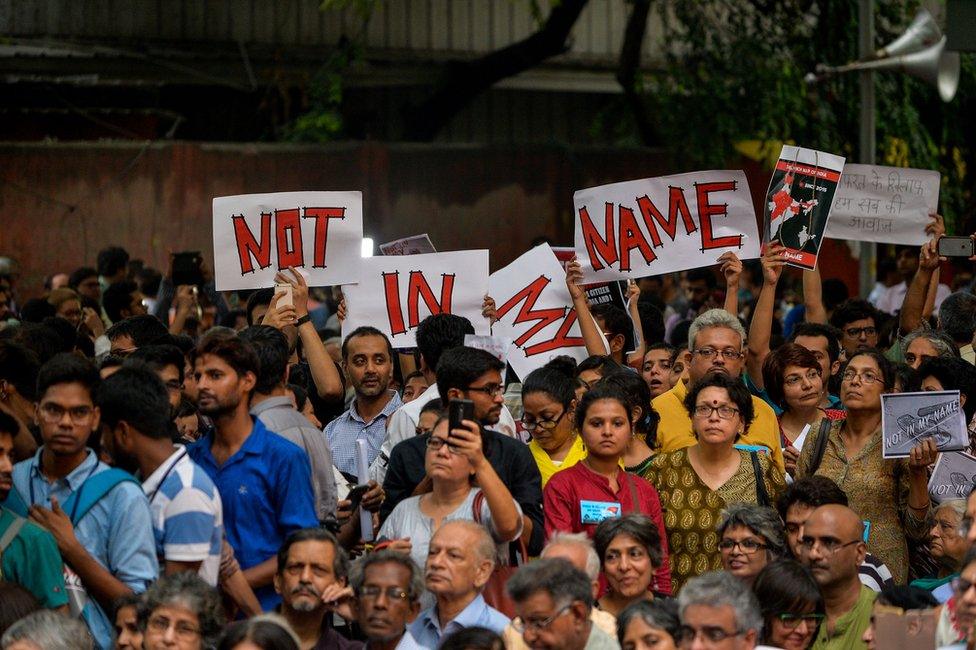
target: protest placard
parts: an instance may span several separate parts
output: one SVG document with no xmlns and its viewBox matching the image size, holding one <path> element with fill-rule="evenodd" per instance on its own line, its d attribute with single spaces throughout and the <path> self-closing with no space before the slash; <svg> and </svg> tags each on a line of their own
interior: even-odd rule
<svg viewBox="0 0 976 650">
<path fill-rule="evenodd" d="M 957 451 L 967 448 L 969 441 L 964 414 L 960 407 L 960 391 L 925 391 L 921 392 L 882 394 L 882 438 L 884 458 L 907 458 L 911 449 L 926 439 L 933 439 L 939 451 Z"/>
<path fill-rule="evenodd" d="M 936 633 L 939 616 L 939 608 L 911 609 L 878 604 L 872 612 L 874 635 L 873 647 L 886 650 L 936 650 Z M 952 595 L 950 586 L 948 595 Z"/>
<path fill-rule="evenodd" d="M 216 290 L 223 291 L 272 287 L 277 270 L 292 267 L 302 270 L 310 286 L 324 286 L 356 282 L 361 254 L 362 228 L 362 192 L 314 192 L 288 192 L 217 197 L 213 199 L 214 270 Z"/>
<path fill-rule="evenodd" d="M 964 452 L 940 453 L 934 467 L 928 485 L 928 491 L 932 500 L 936 504 L 955 499 L 967 499 L 976 482 L 976 457 Z"/>
<path fill-rule="evenodd" d="M 436 251 L 427 233 L 422 234 L 396 240 L 382 244 L 378 247 L 382 255 L 404 255 L 427 254 L 436 252 Z"/>
<path fill-rule="evenodd" d="M 845 164 L 826 230 L 826 236 L 830 238 L 921 246 L 929 239 L 924 229 L 931 221 L 929 215 L 938 212 L 940 173 L 936 171 L 869 165 Z"/>
<path fill-rule="evenodd" d="M 845 159 L 837 155 L 799 147 L 784 145 L 772 176 L 766 197 L 764 209 L 764 237 L 767 242 L 776 241 L 784 245 L 787 264 L 798 268 L 815 269 L 818 254 L 828 220 L 835 193 L 843 171 Z"/>
<path fill-rule="evenodd" d="M 509 337 L 493 336 L 483 336 L 466 334 L 464 337 L 464 345 L 470 347 L 486 351 L 503 363 L 507 363 L 507 359 L 508 351 L 512 345 L 512 341 Z M 507 368 L 503 368 L 501 372 L 503 386 L 506 382 L 506 374 Z"/>
<path fill-rule="evenodd" d="M 678 175 L 616 183 L 577 191 L 574 195 L 575 212 L 575 248 L 586 283 L 643 277 L 711 265 L 726 251 L 734 251 L 742 260 L 760 256 L 760 243 L 755 215 L 745 174 L 741 171 L 703 171 Z"/>
<path fill-rule="evenodd" d="M 490 335 L 489 321 L 482 315 L 484 297 L 488 290 L 488 250 L 471 250 L 418 255 L 380 256 L 362 259 L 359 265 L 358 284 L 342 287 L 348 315 L 342 326 L 343 337 L 362 325 L 373 326 L 387 334 L 396 348 L 414 347 L 416 326 L 430 314 L 447 313 L 469 318 L 477 334 Z"/>
<path fill-rule="evenodd" d="M 570 295 L 565 283 L 565 272 L 548 245 L 542 244 L 525 253 L 507 266 L 493 273 L 489 279 L 490 294 L 495 300 L 498 320 L 493 327 L 494 335 L 511 338 L 513 342 L 508 352 L 508 362 L 521 380 L 533 370 L 542 366 L 555 356 L 568 355 L 580 362 L 588 356 L 580 331 Z"/>
</svg>

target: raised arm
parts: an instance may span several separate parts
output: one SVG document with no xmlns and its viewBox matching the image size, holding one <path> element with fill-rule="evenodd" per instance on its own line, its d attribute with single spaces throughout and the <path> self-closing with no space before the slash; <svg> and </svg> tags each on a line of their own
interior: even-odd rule
<svg viewBox="0 0 976 650">
<path fill-rule="evenodd" d="M 647 348 L 647 343 L 643 329 L 638 307 L 641 291 L 637 283 L 632 280 L 628 282 L 628 309 L 633 325 L 637 339 L 634 352 L 628 355 L 627 361 L 628 365 L 635 367 L 640 370 L 643 364 L 643 358 Z"/>
<path fill-rule="evenodd" d="M 484 455 L 482 445 L 482 437 L 479 424 L 470 420 L 463 420 L 461 428 L 450 430 L 450 435 L 459 453 L 467 458 L 475 472 L 476 483 L 483 493 L 490 512 L 494 528 L 502 540 L 511 541 L 518 537 L 524 525 L 513 496 Z"/>
<path fill-rule="evenodd" d="M 567 265 L 566 278 L 567 287 L 573 301 L 573 306 L 576 311 L 582 337 L 589 355 L 607 355 L 611 353 L 590 310 L 585 292 L 580 283 L 582 279 L 581 264 L 575 258 Z"/>
<path fill-rule="evenodd" d="M 802 275 L 802 282 L 805 313 L 805 321 L 810 323 L 827 324 L 827 312 L 822 297 L 822 280 L 818 267 L 812 270 L 804 271 Z"/>
<path fill-rule="evenodd" d="M 770 343 L 773 315 L 775 310 L 776 288 L 785 264 L 784 249 L 779 243 L 771 243 L 767 248 L 761 261 L 763 272 L 763 285 L 760 291 L 749 328 L 747 347 L 747 372 L 754 385 L 760 389 L 764 388 L 762 373 L 762 366 L 770 351 Z"/>
<path fill-rule="evenodd" d="M 929 287 L 935 272 L 941 262 L 946 260 L 938 256 L 938 239 L 933 239 L 923 245 L 920 250 L 918 268 L 907 290 L 900 315 L 899 327 L 901 332 L 906 333 L 918 328 L 923 321 L 923 314 Z"/>
<path fill-rule="evenodd" d="M 731 251 L 727 251 L 718 258 L 718 262 L 721 263 L 720 269 L 726 281 L 726 292 L 724 306 L 724 310 L 738 318 L 738 291 L 741 274 L 743 269 L 743 265 L 740 259 Z"/>
</svg>

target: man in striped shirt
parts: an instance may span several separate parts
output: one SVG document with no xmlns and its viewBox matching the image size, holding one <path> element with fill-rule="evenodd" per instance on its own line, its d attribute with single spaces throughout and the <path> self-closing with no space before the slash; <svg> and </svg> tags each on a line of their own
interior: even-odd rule
<svg viewBox="0 0 976 650">
<path fill-rule="evenodd" d="M 173 444 L 170 437 L 169 406 L 167 390 L 158 375 L 143 363 L 126 365 L 101 384 L 97 398 L 104 425 L 103 448 L 111 454 L 117 466 L 142 476 L 144 492 L 149 500 L 158 559 L 163 575 L 183 571 L 197 572 L 208 584 L 217 586 L 223 531 L 221 500 L 214 483 L 204 471 L 190 459 L 184 447 Z"/>
</svg>

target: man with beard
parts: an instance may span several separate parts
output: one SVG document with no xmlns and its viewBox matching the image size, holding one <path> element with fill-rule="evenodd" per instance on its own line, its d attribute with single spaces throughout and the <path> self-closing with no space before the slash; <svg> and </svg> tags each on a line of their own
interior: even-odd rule
<svg viewBox="0 0 976 650">
<path fill-rule="evenodd" d="M 55 541 L 51 534 L 35 524 L 5 508 L 0 506 L 0 580 L 20 585 L 34 595 L 41 607 L 66 610 L 68 601 L 62 570 L 62 561 Z M 14 437 L 20 424 L 11 416 L 0 410 L 0 502 L 5 501 L 12 487 Z"/>
<path fill-rule="evenodd" d="M 388 419 L 403 403 L 396 391 L 388 389 L 393 376 L 393 351 L 391 343 L 384 333 L 370 326 L 362 326 L 350 333 L 342 343 L 342 366 L 355 391 L 355 397 L 348 410 L 327 425 L 324 430 L 334 454 L 334 461 L 337 468 L 346 475 L 358 477 L 358 483 L 366 483 L 368 477 L 360 477 L 357 465 L 357 440 L 362 439 L 367 441 L 369 465 L 375 460 L 385 439 Z"/>
<path fill-rule="evenodd" d="M 358 624 L 368 641 L 368 650 L 420 650 L 422 646 L 418 644 L 406 627 L 419 613 L 419 598 L 424 589 L 424 578 L 421 570 L 407 555 L 389 550 L 381 550 L 364 556 L 353 565 L 350 575 L 350 582 L 356 598 Z"/>
<path fill-rule="evenodd" d="M 282 600 L 280 612 L 301 640 L 300 647 L 312 650 L 326 649 L 347 650 L 358 650 L 363 647 L 362 643 L 346 639 L 331 627 L 329 601 L 345 593 L 349 562 L 347 557 L 334 536 L 322 527 L 297 531 L 288 536 L 277 555 L 277 571 L 274 577 L 274 587 Z"/>
<path fill-rule="evenodd" d="M 32 458 L 17 464 L 13 471 L 13 487 L 4 506 L 48 529 L 54 537 L 66 566 L 65 574 L 72 614 L 80 612 L 99 647 L 111 647 L 112 626 L 105 612 L 116 599 L 134 592 L 139 593 L 158 577 L 158 569 L 149 506 L 142 489 L 131 475 L 101 463 L 94 452 L 85 446 L 100 423 L 100 413 L 92 398 L 100 380 L 97 369 L 87 360 L 69 353 L 53 356 L 39 371 L 37 416 L 44 444 Z"/>
<path fill-rule="evenodd" d="M 213 419 L 216 430 L 188 447 L 189 457 L 202 467 L 218 488 L 224 510 L 224 527 L 227 540 L 232 547 L 248 581 L 265 611 L 274 608 L 280 601 L 271 584 L 276 568 L 275 557 L 286 536 L 294 530 L 318 526 L 309 460 L 304 450 L 289 441 L 272 433 L 258 420 L 253 420 L 247 411 L 259 369 L 258 357 L 250 346 L 235 336 L 205 338 L 196 351 L 194 370 L 198 385 L 198 409 Z"/>
<path fill-rule="evenodd" d="M 188 457 L 186 449 L 171 442 L 167 391 L 158 376 L 144 364 L 134 364 L 119 370 L 103 382 L 98 391 L 96 400 L 102 415 L 102 444 L 119 467 L 138 473 L 143 479 L 143 490 L 149 500 L 157 555 L 163 575 L 182 571 L 195 572 L 211 586 L 217 586 L 223 532 L 221 499 L 213 482 L 201 468 Z"/>
<path fill-rule="evenodd" d="M 312 474 L 312 485 L 315 496 L 316 515 L 321 523 L 333 519 L 337 504 L 336 485 L 331 451 L 325 437 L 319 429 L 314 427 L 309 420 L 295 409 L 287 390 L 289 346 L 285 334 L 273 327 L 265 325 L 247 327 L 239 336 L 244 342 L 249 343 L 257 355 L 259 362 L 259 368 L 250 404 L 250 415 L 258 420 L 270 431 L 290 441 L 304 450 L 309 458 Z"/>
<path fill-rule="evenodd" d="M 745 361 L 744 347 L 746 334 L 738 318 L 721 309 L 713 309 L 703 313 L 694 320 L 689 330 L 689 350 L 691 359 L 689 367 L 689 386 L 680 381 L 672 389 L 652 399 L 652 407 L 661 417 L 657 430 L 661 451 L 670 452 L 697 444 L 692 428 L 692 421 L 684 402 L 689 390 L 694 383 L 713 373 L 721 373 L 741 380 Z M 771 407 L 759 397 L 751 396 L 755 415 L 749 427 L 739 439 L 740 444 L 766 448 L 781 471 L 785 471 L 777 419 Z"/>
<path fill-rule="evenodd" d="M 482 424 L 482 443 L 485 456 L 523 511 L 523 537 L 531 554 L 536 554 L 542 550 L 544 534 L 542 507 L 541 475 L 528 447 L 519 440 L 491 430 L 499 421 L 503 404 L 502 363 L 487 351 L 461 346 L 443 352 L 437 367 L 437 387 L 440 395 L 448 402 L 453 399 L 467 399 L 473 403 L 473 419 Z M 400 501 L 412 495 L 426 476 L 425 464 L 426 448 L 430 433 L 409 438 L 396 446 L 391 454 L 383 488 L 387 497 L 380 509 L 380 519 L 385 519 Z"/>
<path fill-rule="evenodd" d="M 810 569 L 823 595 L 827 618 L 821 625 L 814 647 L 838 650 L 863 647 L 862 636 L 870 623 L 876 593 L 862 584 L 859 578 L 859 567 L 865 558 L 866 546 L 863 540 L 863 524 L 860 516 L 851 509 L 840 505 L 833 504 L 818 507 L 805 522 L 800 543 L 800 561 Z"/>
</svg>

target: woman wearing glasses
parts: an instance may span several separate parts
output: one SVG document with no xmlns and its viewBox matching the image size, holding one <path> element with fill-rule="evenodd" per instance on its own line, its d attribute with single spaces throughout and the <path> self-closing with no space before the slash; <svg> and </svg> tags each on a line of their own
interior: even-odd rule
<svg viewBox="0 0 976 650">
<path fill-rule="evenodd" d="M 836 409 L 825 409 L 821 407 L 824 391 L 821 364 L 813 352 L 800 345 L 789 343 L 781 346 L 768 355 L 762 365 L 763 382 L 766 392 L 771 401 L 784 411 L 778 418 L 781 441 L 787 473 L 794 476 L 799 453 L 793 444 L 805 427 L 809 425 L 808 439 L 814 437 L 824 419 L 834 420 L 844 418 L 844 412 Z"/>
<path fill-rule="evenodd" d="M 824 602 L 818 586 L 809 570 L 794 560 L 785 559 L 774 562 L 761 571 L 754 582 L 753 591 L 760 605 L 764 623 L 763 640 L 765 644 L 786 650 L 804 650 L 810 647 L 825 616 Z"/>
<path fill-rule="evenodd" d="M 692 420 L 692 429 L 698 443 L 690 447 L 655 455 L 644 475 L 657 489 L 666 513 L 672 579 L 679 588 L 689 578 L 722 568 L 722 559 L 718 546 L 719 538 L 715 531 L 723 510 L 733 503 L 771 505 L 785 486 L 783 474 L 768 455 L 736 449 L 734 445 L 754 418 L 752 397 L 740 380 L 721 373 L 714 373 L 693 384 L 684 400 Z"/>
<path fill-rule="evenodd" d="M 811 435 L 803 447 L 797 467 L 797 477 L 819 475 L 832 479 L 847 494 L 850 507 L 869 523 L 868 550 L 888 566 L 896 583 L 905 584 L 908 573 L 907 535 L 921 540 L 928 530 L 926 523 L 930 505 L 927 489 L 927 466 L 935 461 L 937 454 L 934 442 L 928 438 L 912 449 L 908 459 L 886 459 L 882 458 L 881 395 L 894 381 L 890 362 L 879 351 L 871 349 L 858 352 L 852 356 L 842 375 L 841 400 L 847 412 L 846 419 L 833 422 L 822 445 L 818 435 Z M 821 457 L 817 458 L 817 448 L 823 449 Z"/>
<path fill-rule="evenodd" d="M 934 509 L 928 543 L 929 550 L 938 567 L 938 572 L 931 577 L 915 580 L 910 585 L 928 590 L 941 603 L 946 602 L 952 595 L 951 583 L 958 575 L 963 561 L 970 544 L 961 533 L 961 525 L 966 512 L 966 499 L 955 499 L 941 503 Z"/>
<path fill-rule="evenodd" d="M 408 498 L 398 503 L 381 527 L 378 535 L 380 539 L 395 540 L 390 549 L 408 553 L 418 566 L 425 566 L 431 538 L 444 522 L 456 520 L 474 520 L 484 526 L 498 545 L 499 561 L 507 565 L 508 542 L 517 540 L 521 534 L 523 522 L 521 509 L 484 455 L 480 428 L 476 422 L 464 420 L 460 429 L 449 430 L 448 418 L 442 416 L 435 424 L 427 441 L 425 468 L 431 483 L 431 492 Z M 428 593 L 425 606 L 432 602 Z"/>
<path fill-rule="evenodd" d="M 178 647 L 184 650 L 200 650 L 214 647 L 225 621 L 219 593 L 194 573 L 180 572 L 167 576 L 163 576 L 147 590 L 138 607 L 139 626 L 144 630 L 143 647 L 149 650 L 162 650 L 166 648 Z"/>
<path fill-rule="evenodd" d="M 575 429 L 574 414 L 577 382 L 574 376 L 575 364 L 567 357 L 557 357 L 544 366 L 528 374 L 522 385 L 522 426 L 530 435 L 529 449 L 540 471 L 543 489 L 555 473 L 573 466 L 586 456 L 586 450 Z"/>
<path fill-rule="evenodd" d="M 668 549 L 664 541 L 666 534 L 660 500 L 656 491 L 648 482 L 625 471 L 621 466 L 621 459 L 634 432 L 629 400 L 619 387 L 600 381 L 585 394 L 576 410 L 576 425 L 587 450 L 587 456 L 575 465 L 554 475 L 543 490 L 546 537 L 550 537 L 556 532 L 584 532 L 592 538 L 600 522 L 630 513 L 644 513 L 653 522 L 662 541 L 662 558 L 651 584 L 651 590 L 666 595 L 672 594 L 670 573 L 667 562 Z"/>
<path fill-rule="evenodd" d="M 717 530 L 720 540 L 718 544 L 724 569 L 751 586 L 760 572 L 770 563 L 786 556 L 787 552 L 783 523 L 776 511 L 771 508 L 741 503 L 731 504 L 724 513 Z"/>
</svg>

